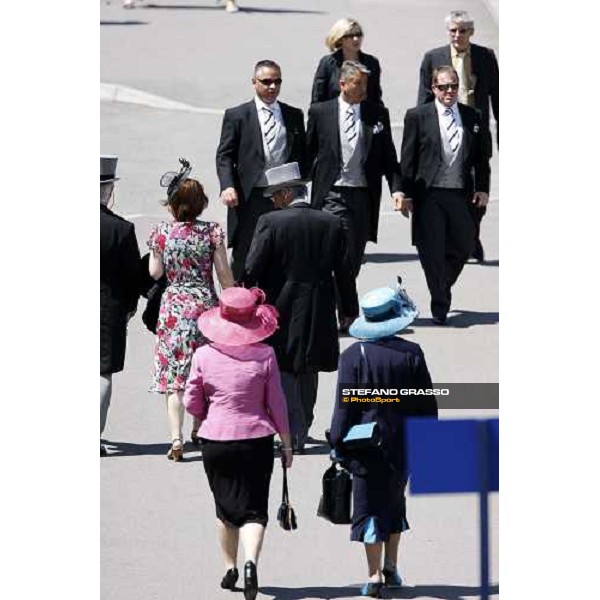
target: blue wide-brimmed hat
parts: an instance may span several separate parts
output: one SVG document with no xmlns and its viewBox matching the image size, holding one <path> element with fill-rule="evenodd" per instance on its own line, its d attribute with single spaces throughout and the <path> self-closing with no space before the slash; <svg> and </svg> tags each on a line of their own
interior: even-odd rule
<svg viewBox="0 0 600 600">
<path fill-rule="evenodd" d="M 372 340 L 392 336 L 410 325 L 418 315 L 419 311 L 403 290 L 397 290 L 387 287 L 371 290 L 360 299 L 361 316 L 356 319 L 349 328 L 349 334 L 354 337 L 365 340 Z"/>
</svg>

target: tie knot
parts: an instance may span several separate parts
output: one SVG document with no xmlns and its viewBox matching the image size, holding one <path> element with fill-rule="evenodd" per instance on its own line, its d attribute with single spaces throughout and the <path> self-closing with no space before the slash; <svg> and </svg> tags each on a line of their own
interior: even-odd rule
<svg viewBox="0 0 600 600">
<path fill-rule="evenodd" d="M 264 110 L 267 114 L 271 114 L 273 113 L 272 109 L 264 106 L 262 108 L 263 112 Z"/>
<path fill-rule="evenodd" d="M 452 116 L 453 114 L 453 110 L 450 108 L 446 108 L 444 112 L 445 115 L 448 116 Z"/>
</svg>

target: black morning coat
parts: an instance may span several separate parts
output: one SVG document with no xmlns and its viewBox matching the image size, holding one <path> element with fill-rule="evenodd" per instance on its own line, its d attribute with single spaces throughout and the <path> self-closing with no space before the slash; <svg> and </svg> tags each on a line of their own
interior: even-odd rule
<svg viewBox="0 0 600 600">
<path fill-rule="evenodd" d="M 362 133 L 366 151 L 363 165 L 369 194 L 369 220 L 368 227 L 369 241 L 376 242 L 379 218 L 379 211 L 382 189 L 382 177 L 386 176 L 391 194 L 399 190 L 398 164 L 396 152 L 392 137 L 388 110 L 380 105 L 365 101 L 360 104 Z M 307 133 L 307 152 L 312 171 L 312 205 L 316 208 L 322 208 L 326 196 L 339 176 L 342 162 L 339 121 L 339 100 L 336 98 L 325 102 L 312 104 L 309 110 Z"/>
<path fill-rule="evenodd" d="M 100 374 L 109 374 L 118 372 L 123 370 L 126 349 L 127 315 L 136 309 L 139 296 L 140 254 L 133 224 L 117 215 L 101 204 L 100 209 Z"/>
<path fill-rule="evenodd" d="M 276 306 L 280 314 L 279 329 L 267 342 L 273 345 L 281 371 L 293 373 L 336 370 L 339 353 L 334 278 L 338 287 L 342 304 L 341 313 L 350 316 L 358 315 L 358 304 L 355 283 L 344 262 L 345 244 L 339 219 L 325 212 L 311 208 L 308 203 L 298 203 L 286 209 L 273 211 L 260 217 L 246 261 L 246 285 L 257 285 L 266 292 L 268 302 Z"/>
<path fill-rule="evenodd" d="M 263 140 L 255 101 L 254 99 L 239 106 L 226 110 L 223 118 L 221 135 L 216 155 L 216 168 L 221 191 L 232 186 L 236 189 L 240 203 L 245 203 L 265 170 L 265 158 Z M 303 112 L 299 109 L 278 101 L 286 129 L 287 147 L 287 155 L 286 162 L 298 162 L 302 176 L 306 176 L 306 136 Z M 227 225 L 228 247 L 233 246 L 239 217 L 237 208 L 229 208 L 227 212 Z"/>
</svg>

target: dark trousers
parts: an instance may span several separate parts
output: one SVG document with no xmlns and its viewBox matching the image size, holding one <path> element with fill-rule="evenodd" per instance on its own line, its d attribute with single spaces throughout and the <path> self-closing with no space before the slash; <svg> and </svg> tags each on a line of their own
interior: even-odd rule
<svg viewBox="0 0 600 600">
<path fill-rule="evenodd" d="M 314 418 L 314 406 L 316 401 L 318 385 L 318 372 L 300 373 L 299 374 L 281 371 L 281 381 L 283 390 L 286 398 L 292 443 L 295 448 L 303 448 L 306 442 L 309 430 Z"/>
<path fill-rule="evenodd" d="M 419 202 L 415 215 L 415 236 L 419 257 L 431 296 L 431 312 L 434 317 L 445 318 L 451 303 L 451 290 L 473 250 L 475 239 L 475 226 L 473 216 L 464 190 L 458 190 L 442 188 L 430 188 Z"/>
<path fill-rule="evenodd" d="M 370 214 L 370 200 L 367 188 L 339 187 L 335 185 L 325 198 L 322 210 L 329 212 L 340 219 L 345 240 L 346 248 L 346 263 L 355 280 L 359 274 L 369 234 Z M 337 307 L 341 306 L 339 296 L 339 291 L 336 284 L 336 293 Z M 339 315 L 343 317 L 348 315 Z"/>
<path fill-rule="evenodd" d="M 232 246 L 232 269 L 234 280 L 238 281 L 243 278 L 246 258 L 248 254 L 258 219 L 261 215 L 274 210 L 272 199 L 263 197 L 263 188 L 254 188 L 248 199 L 241 203 L 237 207 L 228 209 L 237 211 L 238 222 Z"/>
</svg>

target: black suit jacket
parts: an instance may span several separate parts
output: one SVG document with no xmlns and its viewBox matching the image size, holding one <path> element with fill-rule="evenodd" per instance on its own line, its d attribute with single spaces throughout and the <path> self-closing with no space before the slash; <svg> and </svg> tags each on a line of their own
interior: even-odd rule
<svg viewBox="0 0 600 600">
<path fill-rule="evenodd" d="M 345 243 L 340 220 L 331 214 L 311 208 L 308 204 L 303 203 L 262 215 L 259 219 L 250 250 L 247 257 L 245 282 L 252 285 L 256 284 L 266 292 L 268 301 L 280 311 L 279 329 L 268 341 L 274 346 L 281 371 L 298 373 L 310 371 L 333 371 L 337 369 L 339 350 L 336 315 L 335 277 L 341 303 L 340 312 L 349 316 L 358 315 L 358 304 L 354 278 L 350 274 L 344 261 Z"/>
<path fill-rule="evenodd" d="M 415 211 L 419 201 L 430 187 L 443 161 L 442 156 L 443 150 L 436 103 L 428 103 L 408 110 L 405 116 L 400 165 L 402 192 L 415 201 Z M 463 179 L 466 193 L 470 198 L 475 191 L 489 193 L 490 177 L 489 159 L 486 152 L 485 134 L 478 111 L 466 105 L 458 104 L 463 126 Z"/>
<path fill-rule="evenodd" d="M 376 243 L 382 187 L 381 177 L 386 176 L 391 194 L 399 190 L 398 167 L 396 152 L 392 136 L 388 110 L 383 106 L 364 101 L 361 105 L 361 120 L 362 132 L 366 150 L 364 168 L 370 200 L 369 240 Z M 309 162 L 312 167 L 312 205 L 321 209 L 326 196 L 339 176 L 342 162 L 342 155 L 339 125 L 339 100 L 336 98 L 325 102 L 312 104 L 309 110 L 307 133 L 307 143 Z"/>
<path fill-rule="evenodd" d="M 339 83 L 341 66 L 344 61 L 342 49 L 340 49 L 332 53 L 321 58 L 314 76 L 311 99 L 311 103 L 327 101 L 340 95 L 340 87 Z M 367 100 L 379 104 L 383 104 L 382 96 L 382 92 L 380 80 L 381 76 L 381 70 L 379 62 L 376 57 L 359 51 L 359 56 L 358 60 L 369 69 L 370 73 L 367 81 Z"/>
<path fill-rule="evenodd" d="M 216 155 L 216 165 L 221 191 L 229 187 L 234 187 L 237 191 L 240 203 L 246 202 L 265 169 L 265 159 L 261 129 L 254 99 L 251 101 L 225 111 L 223 120 L 220 140 Z M 303 178 L 307 172 L 306 155 L 306 135 L 302 110 L 279 102 L 287 136 L 287 162 L 298 162 Z M 228 246 L 232 245 L 237 225 L 238 215 L 236 209 L 228 209 Z"/>
<path fill-rule="evenodd" d="M 140 291 L 140 255 L 133 224 L 117 215 L 101 204 L 100 209 L 100 374 L 116 373 L 123 370 L 126 345 L 127 314 L 136 309 Z"/>
<path fill-rule="evenodd" d="M 474 98 L 474 104 L 481 114 L 483 127 L 488 131 L 490 117 L 489 106 L 491 101 L 492 110 L 497 129 L 497 141 L 499 141 L 499 68 L 495 54 L 492 49 L 470 43 L 471 63 L 471 69 L 475 77 Z M 432 101 L 434 97 L 431 87 L 433 70 L 438 67 L 452 64 L 450 44 L 431 50 L 424 55 L 420 68 L 420 77 L 417 103 L 422 104 Z M 489 150 L 491 156 L 491 143 Z"/>
</svg>

